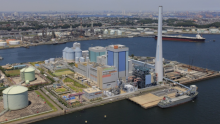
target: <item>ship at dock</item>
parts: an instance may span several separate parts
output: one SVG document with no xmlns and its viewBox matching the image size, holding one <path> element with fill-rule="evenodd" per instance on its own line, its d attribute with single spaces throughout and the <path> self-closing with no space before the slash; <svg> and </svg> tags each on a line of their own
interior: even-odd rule
<svg viewBox="0 0 220 124">
<path fill-rule="evenodd" d="M 176 106 L 180 104 L 181 104 L 191 101 L 196 98 L 198 94 L 197 89 L 198 88 L 194 85 L 191 85 L 189 89 L 185 92 L 177 92 L 174 98 L 171 98 L 167 96 L 163 96 L 165 97 L 158 103 L 158 106 L 162 108 L 166 108 Z"/>
<path fill-rule="evenodd" d="M 205 38 L 204 38 L 199 34 L 197 34 L 196 37 L 192 37 L 182 36 L 168 35 L 162 35 L 162 40 L 177 41 L 181 41 L 196 42 L 205 42 Z M 156 34 L 155 39 L 157 39 L 157 35 Z"/>
</svg>

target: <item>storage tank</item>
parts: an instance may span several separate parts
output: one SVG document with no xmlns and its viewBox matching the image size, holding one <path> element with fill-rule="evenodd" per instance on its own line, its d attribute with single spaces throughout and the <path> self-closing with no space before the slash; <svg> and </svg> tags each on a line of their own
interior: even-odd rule
<svg viewBox="0 0 220 124">
<path fill-rule="evenodd" d="M 75 56 L 75 52 L 72 48 L 68 48 L 66 51 L 66 55 L 65 53 L 66 59 L 68 61 L 74 61 Z"/>
<path fill-rule="evenodd" d="M 76 47 L 75 52 L 75 57 L 82 57 L 82 50 L 78 47 Z"/>
<path fill-rule="evenodd" d="M 7 42 L 0 42 L 0 46 L 6 46 L 7 44 Z"/>
<path fill-rule="evenodd" d="M 116 30 L 111 29 L 110 31 L 110 35 L 114 35 L 115 31 Z"/>
<path fill-rule="evenodd" d="M 27 107 L 29 102 L 28 101 L 28 88 L 27 88 L 23 86 L 17 85 L 13 85 L 15 86 L 12 86 L 3 90 L 3 99 L 4 109 L 9 110 L 17 110 Z"/>
<path fill-rule="evenodd" d="M 35 68 L 30 66 L 31 67 L 24 68 L 20 70 L 20 76 L 22 81 L 28 81 L 26 80 L 31 81 L 35 80 Z"/>
<path fill-rule="evenodd" d="M 89 57 L 86 57 L 86 61 L 89 61 Z"/>
<path fill-rule="evenodd" d="M 45 60 L 45 64 L 49 64 L 49 60 Z"/>
<path fill-rule="evenodd" d="M 55 62 L 55 58 L 50 58 L 50 63 L 54 63 Z"/>
<path fill-rule="evenodd" d="M 73 49 L 78 48 L 76 47 L 80 48 L 81 48 L 81 47 L 80 43 L 76 42 L 74 43 L 73 44 Z"/>
<path fill-rule="evenodd" d="M 66 51 L 68 48 L 69 47 L 65 47 L 63 50 L 63 60 L 66 60 Z"/>
<path fill-rule="evenodd" d="M 17 40 L 13 41 L 9 41 L 9 44 L 12 45 L 19 45 L 20 43 L 20 41 L 15 41 Z"/>
<path fill-rule="evenodd" d="M 75 63 L 78 63 L 79 61 L 79 57 L 75 57 Z"/>
<path fill-rule="evenodd" d="M 80 62 L 85 62 L 85 58 L 84 57 L 80 57 Z"/>
<path fill-rule="evenodd" d="M 108 30 L 106 28 L 103 33 L 104 34 L 108 34 Z"/>
<path fill-rule="evenodd" d="M 122 35 L 122 31 L 120 30 L 118 30 L 118 35 Z"/>
<path fill-rule="evenodd" d="M 17 39 L 7 39 L 6 41 L 9 45 L 9 41 L 15 41 Z"/>
</svg>

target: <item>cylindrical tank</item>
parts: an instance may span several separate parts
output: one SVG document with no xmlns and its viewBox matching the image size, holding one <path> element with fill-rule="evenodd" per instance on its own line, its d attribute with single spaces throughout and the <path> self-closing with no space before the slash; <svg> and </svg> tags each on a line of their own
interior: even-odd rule
<svg viewBox="0 0 220 124">
<path fill-rule="evenodd" d="M 89 61 L 89 57 L 86 57 L 86 61 Z"/>
<path fill-rule="evenodd" d="M 20 76 L 22 81 L 28 81 L 26 80 L 31 81 L 35 80 L 35 68 L 33 67 L 26 67 L 28 68 L 24 68 L 20 70 Z"/>
<path fill-rule="evenodd" d="M 81 47 L 80 43 L 75 42 L 74 44 L 73 42 L 73 49 L 78 48 L 76 47 L 80 48 L 81 48 Z"/>
<path fill-rule="evenodd" d="M 78 47 L 76 47 L 75 52 L 75 57 L 82 57 L 82 50 Z"/>
<path fill-rule="evenodd" d="M 9 41 L 9 44 L 12 45 L 19 45 L 20 43 L 20 41 L 15 41 L 17 40 L 13 41 Z"/>
<path fill-rule="evenodd" d="M 74 61 L 75 56 L 75 52 L 72 48 L 68 48 L 66 51 L 66 55 L 65 53 L 66 59 L 68 61 Z"/>
<path fill-rule="evenodd" d="M 75 63 L 78 63 L 79 61 L 79 57 L 75 57 Z"/>
<path fill-rule="evenodd" d="M 106 28 L 103 32 L 103 34 L 108 34 L 108 30 Z"/>
<path fill-rule="evenodd" d="M 6 46 L 7 44 L 7 42 L 0 42 L 0 46 Z"/>
<path fill-rule="evenodd" d="M 80 57 L 80 62 L 85 62 L 85 58 L 84 57 Z"/>
<path fill-rule="evenodd" d="M 118 35 L 122 35 L 122 31 L 120 30 L 118 30 Z"/>
<path fill-rule="evenodd" d="M 115 31 L 116 30 L 111 29 L 110 31 L 110 35 L 114 35 Z"/>
<path fill-rule="evenodd" d="M 69 47 L 65 47 L 63 50 L 63 60 L 66 60 L 66 52 L 68 48 Z"/>
<path fill-rule="evenodd" d="M 49 64 L 49 60 L 45 60 L 45 64 Z"/>
<path fill-rule="evenodd" d="M 28 88 L 27 88 L 23 86 L 17 85 L 13 85 L 15 86 L 12 86 L 3 90 L 3 97 L 4 109 L 9 110 L 17 110 L 27 107 L 29 102 L 28 101 Z"/>
<path fill-rule="evenodd" d="M 55 58 L 50 58 L 50 63 L 51 63 L 55 62 Z"/>
</svg>

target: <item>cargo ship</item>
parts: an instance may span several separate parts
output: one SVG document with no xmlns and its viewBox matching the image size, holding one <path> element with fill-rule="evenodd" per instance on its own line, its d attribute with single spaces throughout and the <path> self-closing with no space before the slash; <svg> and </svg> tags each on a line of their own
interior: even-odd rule
<svg viewBox="0 0 220 124">
<path fill-rule="evenodd" d="M 200 34 L 197 34 L 196 37 L 192 37 L 182 36 L 178 36 L 166 35 L 162 35 L 162 40 L 179 41 L 183 41 L 196 42 L 204 42 L 205 41 L 205 37 L 204 39 Z M 155 39 L 157 39 L 157 36 L 155 36 Z"/>
<path fill-rule="evenodd" d="M 198 94 L 197 89 L 198 88 L 194 85 L 191 85 L 189 89 L 185 92 L 179 93 L 177 92 L 175 97 L 173 98 L 167 97 L 169 96 L 164 96 L 164 97 L 158 104 L 158 106 L 162 108 L 166 108 L 176 106 L 180 104 L 181 104 L 191 101 L 196 98 Z"/>
</svg>

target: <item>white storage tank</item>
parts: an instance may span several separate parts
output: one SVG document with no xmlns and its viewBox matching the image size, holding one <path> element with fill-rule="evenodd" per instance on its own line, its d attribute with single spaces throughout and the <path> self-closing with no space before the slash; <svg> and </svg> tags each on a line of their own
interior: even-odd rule
<svg viewBox="0 0 220 124">
<path fill-rule="evenodd" d="M 75 52 L 75 57 L 82 57 L 82 50 L 78 47 L 76 47 Z"/>
<path fill-rule="evenodd" d="M 68 48 L 69 47 L 65 47 L 63 50 L 63 60 L 66 60 L 66 51 Z"/>
<path fill-rule="evenodd" d="M 22 109 L 28 106 L 28 88 L 27 88 L 23 86 L 17 85 L 13 85 L 15 86 L 12 86 L 3 90 L 3 97 L 4 109 L 13 110 L 17 110 Z"/>
<path fill-rule="evenodd" d="M 7 42 L 0 42 L 0 46 L 6 46 L 7 44 Z"/>
<path fill-rule="evenodd" d="M 118 30 L 118 35 L 122 35 L 122 31 L 120 30 Z"/>
<path fill-rule="evenodd" d="M 106 28 L 103 33 L 104 34 L 108 34 L 108 30 Z"/>
<path fill-rule="evenodd" d="M 72 48 L 68 48 L 66 51 L 66 55 L 65 53 L 66 59 L 68 61 L 74 61 L 75 56 L 75 52 Z"/>
<path fill-rule="evenodd" d="M 45 60 L 45 64 L 49 64 L 49 60 Z"/>
<path fill-rule="evenodd" d="M 73 49 L 76 49 L 77 47 L 80 48 L 81 48 L 81 47 L 80 43 L 75 42 L 74 44 L 73 42 Z"/>
<path fill-rule="evenodd" d="M 78 63 L 79 61 L 79 57 L 75 57 L 75 63 Z"/>
<path fill-rule="evenodd" d="M 84 57 L 80 57 L 80 62 L 85 62 L 85 58 Z"/>
<path fill-rule="evenodd" d="M 110 31 L 110 35 L 114 35 L 115 31 L 116 30 L 111 29 Z"/>
<path fill-rule="evenodd" d="M 20 41 L 9 41 L 9 44 L 12 45 L 19 45 L 20 43 Z"/>
<path fill-rule="evenodd" d="M 55 62 L 55 58 L 50 58 L 50 63 L 51 63 Z"/>
</svg>

